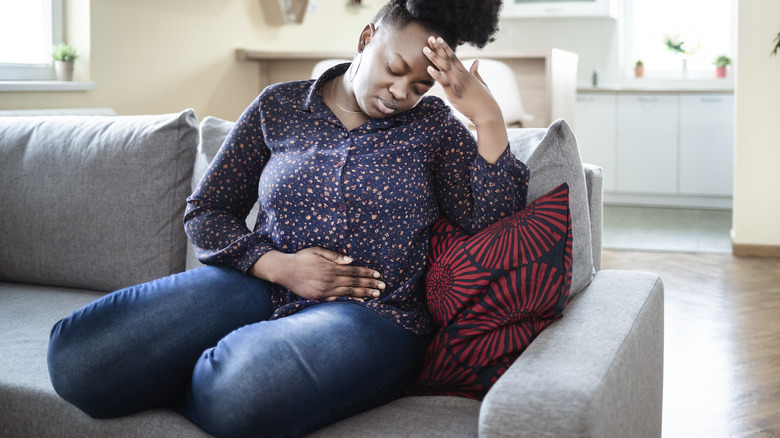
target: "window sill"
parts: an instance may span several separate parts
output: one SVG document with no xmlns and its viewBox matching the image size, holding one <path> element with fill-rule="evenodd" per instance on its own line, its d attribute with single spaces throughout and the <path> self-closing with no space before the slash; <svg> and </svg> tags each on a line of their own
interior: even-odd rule
<svg viewBox="0 0 780 438">
<path fill-rule="evenodd" d="M 59 81 L 0 81 L 0 92 L 49 92 L 72 91 L 89 91 L 94 90 L 95 86 L 94 82 L 81 82 Z"/>
</svg>

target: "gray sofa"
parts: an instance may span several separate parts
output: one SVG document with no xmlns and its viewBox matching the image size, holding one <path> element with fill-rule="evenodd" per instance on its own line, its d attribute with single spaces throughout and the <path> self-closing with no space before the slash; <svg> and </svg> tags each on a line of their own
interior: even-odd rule
<svg viewBox="0 0 780 438">
<path fill-rule="evenodd" d="M 177 114 L 153 116 L 111 116 L 0 117 L 0 344 L 0 437 L 193 437 L 208 436 L 175 411 L 159 409 L 111 420 L 94 420 L 59 398 L 49 382 L 46 361 L 48 334 L 54 322 L 111 290 L 195 267 L 181 223 L 185 198 L 233 124 L 209 117 L 199 123 L 191 109 Z M 482 402 L 454 397 L 406 397 L 332 425 L 311 435 L 318 437 L 461 437 L 658 437 L 661 430 L 663 347 L 663 285 L 655 274 L 601 270 L 601 169 L 580 162 L 575 139 L 565 122 L 559 120 L 548 129 L 523 129 L 510 131 L 512 152 L 532 168 L 529 196 L 532 200 L 566 180 L 570 186 L 574 239 L 573 297 L 562 318 L 543 332 L 497 382 Z"/>
</svg>

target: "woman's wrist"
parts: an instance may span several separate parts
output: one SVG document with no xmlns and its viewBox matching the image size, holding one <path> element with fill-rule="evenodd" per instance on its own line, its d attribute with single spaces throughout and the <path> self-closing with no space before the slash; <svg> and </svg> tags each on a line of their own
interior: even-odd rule
<svg viewBox="0 0 780 438">
<path fill-rule="evenodd" d="M 484 119 L 476 125 L 478 152 L 488 163 L 494 164 L 499 159 L 506 149 L 509 141 L 506 127 L 503 118 Z"/>
<path fill-rule="evenodd" d="M 276 250 L 271 250 L 259 258 L 252 266 L 249 271 L 250 274 L 258 278 L 274 283 L 279 283 L 280 267 L 285 265 L 284 264 L 283 260 L 287 254 Z"/>
</svg>

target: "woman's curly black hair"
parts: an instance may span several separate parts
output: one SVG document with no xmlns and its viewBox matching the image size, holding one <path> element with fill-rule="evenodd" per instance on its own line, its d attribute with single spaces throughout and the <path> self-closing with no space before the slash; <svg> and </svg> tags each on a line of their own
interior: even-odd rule
<svg viewBox="0 0 780 438">
<path fill-rule="evenodd" d="M 423 25 L 426 29 L 442 37 L 453 49 L 465 43 L 471 44 L 482 49 L 486 44 L 494 40 L 493 36 L 498 29 L 499 14 L 502 4 L 502 0 L 390 0 L 379 12 L 374 19 L 375 23 L 381 22 L 396 27 L 403 27 L 412 21 L 416 21 Z"/>
</svg>

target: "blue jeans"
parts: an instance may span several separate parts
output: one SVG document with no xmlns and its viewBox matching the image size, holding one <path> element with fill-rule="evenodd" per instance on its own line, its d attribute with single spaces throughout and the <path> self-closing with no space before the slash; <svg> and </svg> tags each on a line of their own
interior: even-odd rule
<svg viewBox="0 0 780 438">
<path fill-rule="evenodd" d="M 58 322 L 52 330 L 48 354 L 49 373 L 57 394 L 95 418 L 115 417 L 162 406 L 175 407 L 201 428 L 216 436 L 299 436 L 346 417 L 380 405 L 400 396 L 403 390 L 416 376 L 417 366 L 430 338 L 416 335 L 364 307 L 348 302 L 321 303 L 279 320 L 267 321 L 272 312 L 268 283 L 226 267 L 204 267 L 111 293 Z"/>
</svg>

